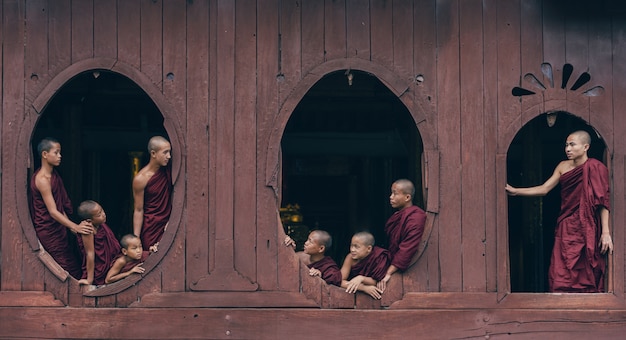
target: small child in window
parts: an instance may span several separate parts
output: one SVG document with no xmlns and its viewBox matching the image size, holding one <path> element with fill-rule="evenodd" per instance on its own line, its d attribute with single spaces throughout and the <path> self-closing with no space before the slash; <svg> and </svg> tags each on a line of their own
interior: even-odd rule
<svg viewBox="0 0 626 340">
<path fill-rule="evenodd" d="M 145 272 L 145 268 L 142 267 L 143 263 L 147 258 L 150 252 L 148 251 L 143 251 L 142 244 L 140 238 L 132 234 L 127 234 L 120 239 L 121 249 L 121 253 L 117 258 L 107 273 L 105 281 L 108 284 L 118 281 L 127 277 L 134 273 L 141 274 Z"/>
</svg>

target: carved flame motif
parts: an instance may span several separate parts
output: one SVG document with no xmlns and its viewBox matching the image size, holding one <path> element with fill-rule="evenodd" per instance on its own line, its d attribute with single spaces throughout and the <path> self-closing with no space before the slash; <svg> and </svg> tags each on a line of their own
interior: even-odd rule
<svg viewBox="0 0 626 340">
<path fill-rule="evenodd" d="M 591 76 L 588 72 L 584 72 L 574 81 L 570 88 L 567 87 L 573 72 L 573 66 L 570 64 L 565 64 L 563 67 L 562 77 L 560 87 L 562 89 L 573 91 L 579 90 L 591 80 Z M 531 73 L 527 73 L 523 78 L 527 83 L 531 85 L 533 90 L 517 86 L 512 89 L 512 95 L 520 97 L 524 96 L 535 95 L 537 90 L 544 91 L 548 88 L 542 83 L 537 76 Z M 550 63 L 543 63 L 541 66 L 541 70 L 550 88 L 554 88 L 554 77 L 552 67 Z M 593 86 L 582 91 L 582 95 L 592 97 L 599 96 L 604 94 L 604 88 L 601 86 Z"/>
</svg>

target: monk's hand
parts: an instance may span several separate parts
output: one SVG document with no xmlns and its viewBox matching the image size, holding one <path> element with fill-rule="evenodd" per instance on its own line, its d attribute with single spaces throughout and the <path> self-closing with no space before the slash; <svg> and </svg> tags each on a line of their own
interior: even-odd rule
<svg viewBox="0 0 626 340">
<path fill-rule="evenodd" d="M 314 277 L 316 276 L 321 277 L 321 271 L 315 268 L 310 268 L 309 273 L 309 275 Z"/>
<path fill-rule="evenodd" d="M 358 289 L 365 277 L 361 275 L 359 275 L 348 281 L 346 289 L 347 294 L 348 293 L 356 293 Z"/>
<path fill-rule="evenodd" d="M 386 274 L 386 275 L 383 279 L 378 282 L 377 283 L 377 287 L 381 292 L 382 294 L 386 288 L 387 283 L 390 279 L 391 275 L 390 274 Z"/>
<path fill-rule="evenodd" d="M 158 242 L 153 245 L 149 247 L 149 252 L 155 253 L 159 251 L 158 250 L 159 242 Z"/>
<path fill-rule="evenodd" d="M 132 272 L 136 273 L 141 274 L 145 272 L 145 268 L 143 267 L 143 263 L 140 263 L 132 268 L 131 271 Z"/>
<path fill-rule="evenodd" d="M 284 241 L 284 245 L 287 247 L 291 247 L 294 248 L 296 247 L 296 243 L 295 242 L 290 236 L 286 236 Z"/>
<path fill-rule="evenodd" d="M 88 285 L 90 284 L 87 279 L 82 279 L 78 281 L 78 284 L 81 285 Z"/>
<path fill-rule="evenodd" d="M 382 296 L 382 291 L 377 287 L 373 285 L 365 285 L 362 287 L 362 291 L 370 296 L 375 299 L 380 299 Z"/>
<path fill-rule="evenodd" d="M 75 233 L 80 234 L 85 234 L 85 235 L 94 233 L 94 228 L 92 222 L 89 220 L 84 220 L 79 223 L 74 231 Z"/>
<path fill-rule="evenodd" d="M 508 195 L 512 196 L 516 196 L 516 188 L 513 187 L 508 184 L 506 184 L 505 189 Z"/>
<path fill-rule="evenodd" d="M 599 246 L 601 247 L 601 253 L 603 254 L 607 253 L 607 250 L 611 255 L 613 252 L 613 244 L 612 239 L 609 233 L 603 233 L 600 238 Z"/>
</svg>

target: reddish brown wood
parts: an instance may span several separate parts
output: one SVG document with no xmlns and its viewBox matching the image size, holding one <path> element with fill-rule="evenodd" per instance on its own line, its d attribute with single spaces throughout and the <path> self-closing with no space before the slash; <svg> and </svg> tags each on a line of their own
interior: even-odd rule
<svg viewBox="0 0 626 340">
<path fill-rule="evenodd" d="M 94 56 L 98 57 L 113 58 L 117 58 L 118 20 L 116 20 L 117 14 L 119 12 L 117 8 L 117 1 L 113 0 L 105 0 L 103 1 L 93 1 L 94 21 L 93 26 L 94 24 L 93 32 L 94 36 L 93 40 Z"/>
<path fill-rule="evenodd" d="M 159 0 L 141 0 L 140 16 L 134 18 L 140 18 L 140 62 L 141 72 L 148 76 L 157 87 L 162 90 L 164 80 L 162 60 L 163 56 L 163 24 L 162 20 L 163 8 L 163 3 Z"/>
<path fill-rule="evenodd" d="M 68 66 L 71 62 L 71 5 L 71 0 L 60 0 L 55 2 L 53 6 L 48 6 L 48 51 L 49 58 L 48 61 L 48 66 L 51 72 L 54 73 Z"/>
<path fill-rule="evenodd" d="M 51 293 L 40 291 L 5 291 L 0 293 L 0 307 L 63 307 L 64 305 L 61 301 L 57 300 Z"/>
<path fill-rule="evenodd" d="M 393 67 L 394 71 L 403 77 L 410 79 L 415 76 L 414 70 L 413 57 L 414 50 L 412 45 L 414 41 L 413 35 L 415 31 L 413 19 L 413 3 L 407 1 L 393 2 L 392 11 L 393 33 L 391 39 L 393 46 Z"/>
<path fill-rule="evenodd" d="M 302 15 L 302 28 L 301 37 L 302 45 L 301 49 L 302 71 L 303 77 L 312 69 L 325 61 L 324 44 L 324 1 L 310 0 L 301 1 L 302 11 L 307 14 Z"/>
<path fill-rule="evenodd" d="M 71 40 L 72 47 L 71 52 L 71 59 L 72 63 L 85 59 L 93 57 L 94 49 L 94 33 L 93 24 L 94 22 L 93 1 L 72 1 L 71 6 L 72 13 L 81 13 L 78 15 L 73 15 L 71 18 L 71 25 L 72 29 Z"/>
<path fill-rule="evenodd" d="M 375 0 L 370 2 L 371 12 L 376 13 L 376 15 L 371 16 L 371 27 L 373 28 L 370 33 L 371 49 L 371 60 L 387 68 L 391 69 L 393 64 L 393 3 L 388 1 L 380 0 Z"/>
<path fill-rule="evenodd" d="M 346 5 L 345 0 L 324 0 L 324 43 L 325 61 L 346 57 Z"/>
<path fill-rule="evenodd" d="M 32 23 L 26 31 L 26 35 L 25 39 L 27 44 L 33 48 L 31 53 L 25 55 L 25 74 L 26 100 L 31 101 L 37 90 L 45 82 L 44 78 L 48 70 L 48 51 L 47 38 L 48 24 L 47 5 L 46 1 L 40 1 L 29 2 L 25 10 L 27 18 L 32 18 Z"/>
<path fill-rule="evenodd" d="M 293 56 L 301 54 L 302 40 L 301 32 L 303 31 L 302 22 L 302 6 L 300 6 L 300 1 L 297 0 L 281 1 L 280 12 L 280 49 L 277 79 L 279 86 L 279 96 L 278 101 L 282 102 L 301 79 L 302 75 L 302 66 L 300 58 L 293 58 Z"/>
<path fill-rule="evenodd" d="M 371 29 L 370 24 L 370 9 L 369 2 L 367 2 L 356 0 L 346 0 L 346 31 L 347 57 L 364 58 L 362 59 L 370 60 L 370 38 L 369 34 Z"/>
<path fill-rule="evenodd" d="M 117 33 L 117 58 L 122 61 L 136 68 L 139 68 L 141 64 L 140 41 L 141 33 L 141 20 L 136 20 L 140 15 L 140 0 L 132 0 L 126 1 L 118 2 L 117 21 L 118 28 Z"/>
<path fill-rule="evenodd" d="M 544 61 L 542 51 L 543 41 L 542 30 L 541 5 L 540 1 L 534 0 L 532 1 L 522 1 L 520 10 L 521 14 L 520 25 L 521 23 L 521 35 L 520 39 L 521 49 L 521 76 L 519 80 L 519 86 L 525 89 L 535 92 L 537 94 L 522 97 L 521 107 L 523 112 L 522 121 L 527 122 L 544 112 L 543 99 L 543 95 L 545 91 L 533 84 L 527 79 L 530 75 L 534 76 L 545 87 L 549 89 L 550 85 L 545 83 L 545 79 L 541 69 L 541 65 Z"/>
</svg>

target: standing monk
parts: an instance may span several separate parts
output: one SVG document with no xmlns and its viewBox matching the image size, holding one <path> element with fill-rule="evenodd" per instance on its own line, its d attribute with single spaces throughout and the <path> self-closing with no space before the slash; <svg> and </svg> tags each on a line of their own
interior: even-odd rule
<svg viewBox="0 0 626 340">
<path fill-rule="evenodd" d="M 591 142 L 590 135 L 584 131 L 577 131 L 570 134 L 566 140 L 565 151 L 568 159 L 559 163 L 550 178 L 543 185 L 526 188 L 515 188 L 507 184 L 505 189 L 510 196 L 544 196 L 558 184 L 561 183 L 561 207 L 555 233 L 555 239 L 548 276 L 550 292 L 604 292 L 605 253 L 613 251 L 613 244 L 609 230 L 610 195 L 608 170 L 604 164 L 594 158 L 588 158 L 587 153 Z"/>
<path fill-rule="evenodd" d="M 44 138 L 38 145 L 37 149 L 41 159 L 41 167 L 33 173 L 30 184 L 30 201 L 31 215 L 38 239 L 44 248 L 62 268 L 75 278 L 80 279 L 82 273 L 80 261 L 75 255 L 69 242 L 67 230 L 77 234 L 92 234 L 94 229 L 89 221 L 83 221 L 79 224 L 72 222 L 68 217 L 73 211 L 71 202 L 60 176 L 55 169 L 61 162 L 61 144 L 54 138 Z"/>
<path fill-rule="evenodd" d="M 390 203 L 393 209 L 398 209 L 387 221 L 385 227 L 385 231 L 388 237 L 388 246 L 391 257 L 391 264 L 388 268 L 385 277 L 378 283 L 378 287 L 384 291 L 391 275 L 397 271 L 405 271 L 409 266 L 419 247 L 420 242 L 424 232 L 426 217 L 425 212 L 421 209 L 413 204 L 412 200 L 414 196 L 415 190 L 413 183 L 407 179 L 399 179 L 394 182 L 391 187 Z"/>
<path fill-rule="evenodd" d="M 159 242 L 163 234 L 170 216 L 171 208 L 171 194 L 172 190 L 171 169 L 168 165 L 171 158 L 171 145 L 164 137 L 158 136 L 154 136 L 149 140 L 148 149 L 150 156 L 149 163 L 140 170 L 134 178 L 132 183 L 134 200 L 133 227 L 134 234 L 140 237 L 142 244 L 152 251 L 157 251 Z"/>
</svg>

